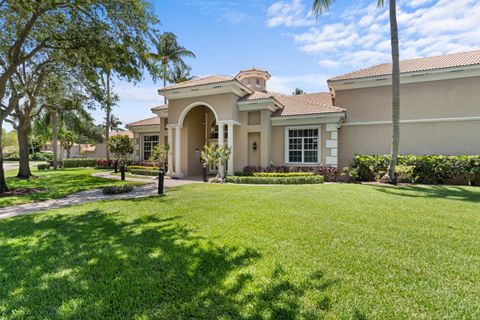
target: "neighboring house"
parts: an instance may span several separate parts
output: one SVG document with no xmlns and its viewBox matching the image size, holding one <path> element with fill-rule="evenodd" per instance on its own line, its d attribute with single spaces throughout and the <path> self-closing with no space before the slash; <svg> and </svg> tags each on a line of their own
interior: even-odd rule
<svg viewBox="0 0 480 320">
<path fill-rule="evenodd" d="M 81 154 L 86 158 L 92 158 L 105 159 L 107 150 L 106 141 L 102 141 L 104 142 L 93 144 L 87 144 L 89 145 L 82 144 L 82 149 Z M 110 132 L 110 137 L 111 137 L 119 135 L 126 135 L 133 139 L 133 133 L 127 130 L 123 131 L 114 131 Z M 113 155 L 110 156 L 113 158 Z"/>
<path fill-rule="evenodd" d="M 106 159 L 106 141 L 94 144 L 74 144 L 70 151 L 70 158 L 80 158 L 78 157 L 87 158 L 91 158 Z M 133 139 L 133 133 L 129 131 L 125 130 L 126 131 L 114 131 L 110 133 L 110 137 L 118 135 L 126 135 Z M 60 143 L 58 143 L 58 148 L 59 158 L 67 158 L 67 151 L 61 147 Z M 45 152 L 52 152 L 52 146 L 49 142 L 42 147 L 40 151 Z"/>
<path fill-rule="evenodd" d="M 201 173 L 200 152 L 205 144 L 226 144 L 234 150 L 227 166 L 229 175 L 247 166 L 292 165 L 344 167 L 350 164 L 355 154 L 384 154 L 390 152 L 391 130 L 391 64 L 382 64 L 333 78 L 328 81 L 330 93 L 319 93 L 290 96 L 268 91 L 266 86 L 271 75 L 266 71 L 254 68 L 242 71 L 234 77 L 224 76 L 212 76 L 192 80 L 160 89 L 159 94 L 168 98 L 169 104 L 152 108 L 152 112 L 159 116 L 126 125 L 135 134 L 135 159 L 148 159 L 151 148 L 158 143 L 167 143 L 171 146 L 169 158 L 169 174 L 173 176 L 196 175 Z M 401 154 L 478 154 L 480 150 L 480 51 L 470 52 L 401 62 Z"/>
</svg>

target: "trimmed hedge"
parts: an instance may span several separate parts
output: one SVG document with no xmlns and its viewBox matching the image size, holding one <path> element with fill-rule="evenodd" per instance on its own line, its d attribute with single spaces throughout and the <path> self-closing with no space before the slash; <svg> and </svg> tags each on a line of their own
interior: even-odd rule
<svg viewBox="0 0 480 320">
<path fill-rule="evenodd" d="M 127 193 L 131 192 L 134 188 L 132 185 L 125 185 L 121 186 L 107 186 L 102 188 L 102 193 L 105 195 L 111 195 Z"/>
<path fill-rule="evenodd" d="M 230 183 L 245 184 L 320 184 L 325 182 L 323 176 L 317 175 L 310 175 L 308 176 L 300 176 L 278 177 L 267 177 L 245 176 L 226 176 L 226 182 Z"/>
<path fill-rule="evenodd" d="M 253 173 L 254 178 L 255 177 L 293 177 L 308 176 L 312 176 L 315 174 L 312 172 L 288 172 L 284 173 L 268 172 L 257 172 Z"/>
<path fill-rule="evenodd" d="M 70 168 L 89 167 L 96 167 L 97 165 L 97 159 L 81 158 L 75 158 L 73 159 L 64 159 L 63 162 L 63 167 L 66 168 Z"/>
<path fill-rule="evenodd" d="M 46 163 L 47 164 L 38 164 L 37 167 L 38 170 L 49 170 L 50 168 L 50 164 Z"/>
<path fill-rule="evenodd" d="M 129 166 L 127 167 L 127 171 L 134 170 L 150 170 L 150 171 L 154 170 L 159 171 L 159 167 L 142 166 L 138 166 L 134 165 L 133 166 Z"/>
<path fill-rule="evenodd" d="M 478 185 L 480 181 L 480 156 L 453 156 L 431 155 L 422 156 L 406 155 L 398 157 L 398 163 L 400 171 L 397 170 L 397 174 L 403 178 L 410 179 L 417 183 L 434 184 L 443 184 L 457 178 L 465 179 L 468 183 Z M 357 180 L 362 181 L 374 181 L 387 171 L 388 166 L 390 159 L 390 155 L 356 155 L 353 161 L 352 170 L 355 170 Z"/>
<path fill-rule="evenodd" d="M 339 173 L 338 168 L 331 167 L 317 166 L 276 166 L 262 167 L 248 166 L 243 169 L 243 174 L 252 174 L 256 172 L 269 172 L 278 173 L 301 172 L 310 172 L 316 175 L 322 175 L 327 182 L 333 182 L 337 180 Z"/>
<path fill-rule="evenodd" d="M 112 169 L 114 166 L 114 162 L 113 160 L 101 159 L 97 159 L 97 160 L 95 168 L 100 169 Z"/>
<path fill-rule="evenodd" d="M 159 170 L 145 169 L 129 169 L 128 172 L 134 175 L 154 176 L 158 176 L 159 174 Z"/>
</svg>

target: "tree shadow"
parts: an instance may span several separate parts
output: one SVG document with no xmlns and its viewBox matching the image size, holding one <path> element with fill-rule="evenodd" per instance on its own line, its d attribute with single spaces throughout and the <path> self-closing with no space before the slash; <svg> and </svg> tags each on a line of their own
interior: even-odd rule
<svg viewBox="0 0 480 320">
<path fill-rule="evenodd" d="M 247 248 L 219 246 L 195 234 L 175 217 L 148 216 L 135 219 L 115 213 L 93 210 L 81 215 L 70 216 L 62 215 L 26 216 L 0 221 L 0 318 L 13 319 L 37 318 L 46 319 L 151 319 L 297 319 L 299 315 L 306 319 L 315 319 L 331 308 L 331 301 L 324 291 L 337 282 L 327 280 L 320 271 L 299 284 L 291 281 L 284 270 L 280 266 L 260 285 L 248 268 L 261 258 L 260 252 Z M 302 303 L 302 299 L 313 292 L 319 296 L 316 307 L 308 309 Z"/>
<path fill-rule="evenodd" d="M 365 184 L 365 186 L 369 186 L 377 191 L 397 196 L 402 196 L 414 198 L 433 198 L 455 200 L 474 202 L 480 202 L 480 188 L 477 189 L 473 187 L 461 186 L 450 186 L 428 185 L 415 185 L 393 186 L 388 185 L 382 186 L 369 184 Z"/>
</svg>

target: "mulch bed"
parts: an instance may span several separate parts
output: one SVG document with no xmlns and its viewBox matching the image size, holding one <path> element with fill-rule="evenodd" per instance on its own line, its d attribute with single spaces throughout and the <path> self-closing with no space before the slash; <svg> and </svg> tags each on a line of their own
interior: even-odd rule
<svg viewBox="0 0 480 320">
<path fill-rule="evenodd" d="M 22 195 L 26 195 L 44 191 L 47 190 L 44 188 L 17 188 L 0 194 L 0 197 L 18 196 Z"/>
</svg>

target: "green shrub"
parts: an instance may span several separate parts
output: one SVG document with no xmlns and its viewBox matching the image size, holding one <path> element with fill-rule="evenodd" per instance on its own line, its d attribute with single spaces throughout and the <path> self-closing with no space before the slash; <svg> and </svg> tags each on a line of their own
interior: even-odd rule
<svg viewBox="0 0 480 320">
<path fill-rule="evenodd" d="M 132 185 L 126 185 L 128 184 L 121 186 L 107 186 L 102 188 L 102 193 L 105 195 L 111 195 L 127 193 L 131 192 L 134 188 Z"/>
<path fill-rule="evenodd" d="M 153 176 L 158 176 L 159 174 L 159 170 L 141 169 L 130 169 L 128 170 L 131 174 L 136 175 Z"/>
<path fill-rule="evenodd" d="M 19 156 L 18 152 L 14 152 L 10 155 L 3 160 L 7 161 L 19 161 Z"/>
<path fill-rule="evenodd" d="M 29 156 L 30 160 L 35 161 L 48 161 L 53 159 L 53 155 L 52 153 L 40 152 L 35 152 Z"/>
<path fill-rule="evenodd" d="M 339 171 L 338 168 L 321 166 L 285 166 L 287 165 L 279 166 L 275 166 L 271 165 L 273 166 L 264 167 L 248 166 L 244 167 L 243 172 L 247 175 L 252 175 L 257 172 L 270 172 L 281 173 L 298 172 L 303 173 L 308 172 L 312 173 L 316 175 L 320 175 L 324 177 L 325 181 L 332 182 L 336 181 L 339 175 Z"/>
<path fill-rule="evenodd" d="M 46 163 L 47 164 L 38 164 L 37 167 L 38 170 L 46 170 L 50 169 L 50 164 Z"/>
<path fill-rule="evenodd" d="M 308 176 L 312 176 L 315 174 L 312 172 L 287 172 L 283 173 L 271 172 L 257 172 L 253 173 L 254 178 L 255 177 L 293 177 Z"/>
<path fill-rule="evenodd" d="M 143 166 L 128 166 L 127 169 L 127 171 L 134 170 L 144 170 L 155 171 L 159 171 L 159 167 Z"/>
<path fill-rule="evenodd" d="M 277 177 L 269 177 L 247 176 L 226 176 L 226 182 L 232 183 L 245 184 L 317 184 L 324 183 L 324 179 L 323 176 L 317 175 L 312 175 L 308 176 L 299 176 Z"/>
<path fill-rule="evenodd" d="M 82 158 L 78 158 L 76 159 L 64 159 L 63 162 L 63 167 L 66 168 L 70 168 L 89 167 L 96 167 L 97 163 L 97 159 Z"/>
<path fill-rule="evenodd" d="M 414 166 L 397 165 L 395 169 L 396 178 L 398 182 L 405 183 L 414 183 L 416 179 L 414 174 L 415 166 Z"/>
<path fill-rule="evenodd" d="M 398 166 L 409 166 L 413 167 L 413 172 L 412 176 L 416 179 L 414 182 L 430 184 L 442 184 L 460 176 L 470 182 L 474 181 L 480 177 L 480 156 L 467 156 L 465 155 L 459 156 L 426 155 L 420 156 L 407 155 L 398 157 Z M 359 181 L 372 181 L 383 173 L 387 171 L 390 155 L 356 155 L 353 161 L 352 168 L 357 171 Z"/>
</svg>

